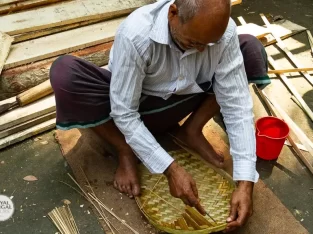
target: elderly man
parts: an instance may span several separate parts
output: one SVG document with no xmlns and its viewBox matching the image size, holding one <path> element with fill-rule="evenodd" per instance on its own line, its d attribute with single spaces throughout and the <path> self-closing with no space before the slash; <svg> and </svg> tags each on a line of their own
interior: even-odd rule
<svg viewBox="0 0 313 234">
<path fill-rule="evenodd" d="M 102 69 L 81 59 L 70 56 L 62 56 L 53 63 L 50 74 L 52 85 L 55 93 L 57 108 L 57 127 L 61 129 L 80 128 L 91 128 L 100 136 L 115 147 L 119 158 L 119 165 L 116 172 L 114 186 L 120 191 L 132 197 L 141 193 L 136 168 L 137 156 L 152 173 L 164 173 L 167 177 L 171 194 L 182 199 L 184 203 L 196 207 L 201 213 L 205 213 L 199 202 L 196 184 L 192 177 L 161 147 L 152 134 L 156 132 L 164 132 L 188 115 L 192 113 L 177 133 L 177 137 L 209 162 L 219 167 L 223 167 L 223 158 L 202 135 L 202 128 L 213 116 L 221 111 L 228 133 L 234 168 L 233 179 L 239 183 L 232 197 L 230 215 L 228 219 L 227 232 L 244 224 L 252 212 L 252 200 L 253 184 L 259 179 L 256 170 L 255 140 L 253 123 L 252 102 L 248 87 L 248 79 L 252 79 L 259 84 L 268 83 L 266 54 L 263 47 L 254 37 L 247 35 L 237 36 L 235 23 L 230 17 L 231 6 L 229 0 L 161 0 L 153 4 L 142 7 L 131 14 L 120 26 L 116 34 L 113 48 L 110 55 L 109 70 Z"/>
</svg>

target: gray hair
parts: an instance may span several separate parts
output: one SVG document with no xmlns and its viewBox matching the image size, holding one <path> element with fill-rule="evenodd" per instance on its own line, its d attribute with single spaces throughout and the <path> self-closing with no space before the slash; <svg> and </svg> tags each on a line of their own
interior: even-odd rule
<svg viewBox="0 0 313 234">
<path fill-rule="evenodd" d="M 199 11 L 201 7 L 203 0 L 175 0 L 174 4 L 177 6 L 178 12 L 178 16 L 180 20 L 183 24 L 187 22 L 193 18 Z"/>
</svg>

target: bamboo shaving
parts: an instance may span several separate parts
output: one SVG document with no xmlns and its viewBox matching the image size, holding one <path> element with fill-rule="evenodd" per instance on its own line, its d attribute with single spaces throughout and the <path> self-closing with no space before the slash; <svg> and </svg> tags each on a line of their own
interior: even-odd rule
<svg viewBox="0 0 313 234">
<path fill-rule="evenodd" d="M 75 221 L 75 220 L 70 209 L 68 205 L 61 207 L 57 207 L 50 212 L 49 211 L 48 215 L 59 231 L 63 234 L 78 234 L 80 233 Z"/>
</svg>

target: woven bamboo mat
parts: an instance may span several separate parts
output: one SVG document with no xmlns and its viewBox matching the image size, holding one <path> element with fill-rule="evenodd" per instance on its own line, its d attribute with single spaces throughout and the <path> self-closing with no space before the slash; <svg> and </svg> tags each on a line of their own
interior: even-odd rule
<svg viewBox="0 0 313 234">
<path fill-rule="evenodd" d="M 209 233 L 224 230 L 226 226 L 226 220 L 229 214 L 229 204 L 232 192 L 236 186 L 229 175 L 220 171 L 215 170 L 196 156 L 183 149 L 169 152 L 169 153 L 194 179 L 196 182 L 201 203 L 210 216 L 204 217 L 194 209 L 189 207 L 186 212 L 186 207 L 182 201 L 171 196 L 169 190 L 168 182 L 164 175 L 153 175 L 142 165 L 140 166 L 141 186 L 142 192 L 141 196 L 136 199 L 140 208 L 147 218 L 156 228 L 169 233 L 179 233 L 183 234 L 190 233 Z"/>
</svg>

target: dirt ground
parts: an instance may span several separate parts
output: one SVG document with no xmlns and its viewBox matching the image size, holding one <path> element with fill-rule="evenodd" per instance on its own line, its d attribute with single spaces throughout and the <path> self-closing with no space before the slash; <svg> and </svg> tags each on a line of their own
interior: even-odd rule
<svg viewBox="0 0 313 234">
<path fill-rule="evenodd" d="M 7 149 L 0 151 L 0 175 L 0 193 L 12 196 L 16 207 L 14 218 L 8 222 L 0 222 L 0 233 L 11 234 L 56 233 L 57 231 L 51 222 L 47 217 L 47 213 L 55 207 L 62 205 L 61 199 L 67 199 L 72 201 L 72 209 L 82 233 L 99 234 L 104 232 L 85 201 L 68 187 L 59 181 L 70 182 L 66 172 L 72 172 L 63 157 L 53 135 L 53 130 L 42 135 L 42 139 L 30 139 Z M 282 154 L 277 161 L 269 162 L 258 160 L 257 165 L 260 177 L 282 202 L 310 233 L 313 233 L 313 177 L 302 163 L 294 155 L 288 147 L 284 147 Z M 294 1 L 290 0 L 265 0 L 261 1 L 251 0 L 243 0 L 243 4 L 234 7 L 232 15 L 235 20 L 238 16 L 243 16 L 247 22 L 253 22 L 261 25 L 263 23 L 258 13 L 270 14 L 274 16 L 280 15 L 284 18 L 308 28 L 313 32 L 313 0 Z M 277 99 L 283 108 L 306 133 L 311 140 L 313 136 L 313 124 L 291 99 L 291 95 L 279 79 L 273 79 L 273 84 L 265 89 L 270 97 Z M 285 41 L 288 47 L 305 66 L 313 66 L 313 60 L 309 50 L 306 34 L 302 33 Z M 290 79 L 312 110 L 313 108 L 313 95 L 312 86 L 301 76 L 293 75 Z M 289 63 L 273 45 L 266 49 L 282 67 L 290 67 Z M 254 102 L 255 119 L 268 115 L 258 98 L 251 89 Z M 220 134 L 227 141 L 226 133 L 212 119 L 212 124 Z M 23 181 L 26 175 L 35 175 L 39 180 L 35 183 Z M 41 144 L 46 140 L 49 144 Z"/>
</svg>

